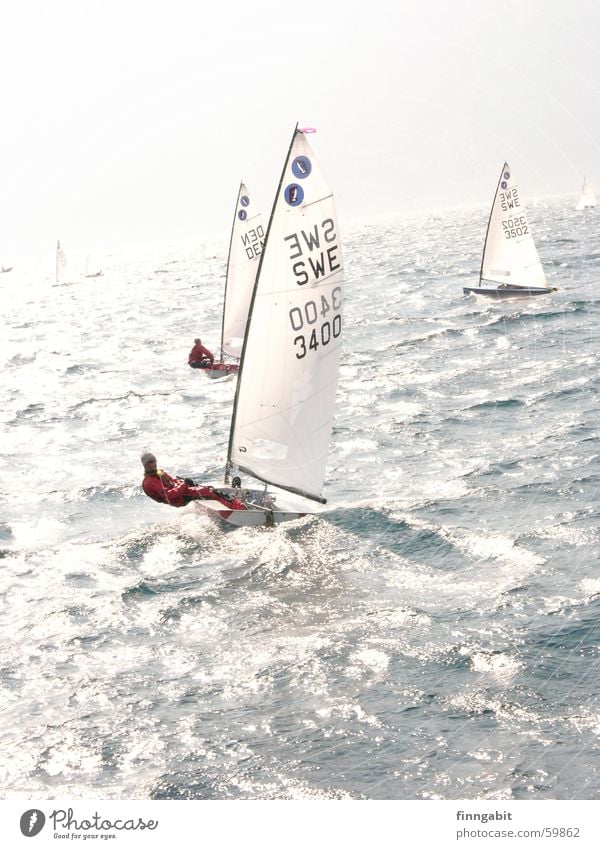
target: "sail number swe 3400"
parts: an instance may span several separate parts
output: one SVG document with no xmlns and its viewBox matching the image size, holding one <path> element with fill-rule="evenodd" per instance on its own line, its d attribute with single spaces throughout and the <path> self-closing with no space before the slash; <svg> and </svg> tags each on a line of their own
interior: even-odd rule
<svg viewBox="0 0 600 849">
<path fill-rule="evenodd" d="M 296 359 L 302 359 L 311 351 L 317 351 L 321 345 L 326 346 L 333 340 L 340 336 L 342 324 L 341 308 L 342 302 L 342 294 L 341 287 L 337 286 L 331 292 L 330 301 L 325 294 L 321 294 L 317 300 L 309 300 L 305 302 L 303 308 L 295 307 L 289 310 L 290 323 L 293 331 L 297 333 L 304 331 L 293 339 Z"/>
</svg>

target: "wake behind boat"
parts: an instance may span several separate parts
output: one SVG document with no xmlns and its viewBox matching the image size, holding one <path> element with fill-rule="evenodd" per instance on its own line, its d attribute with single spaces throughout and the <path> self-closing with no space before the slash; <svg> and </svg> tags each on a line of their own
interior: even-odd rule
<svg viewBox="0 0 600 849">
<path fill-rule="evenodd" d="M 204 367 L 198 366 L 208 377 L 214 379 L 227 376 L 238 371 L 249 307 L 264 240 L 264 233 L 260 211 L 255 211 L 246 185 L 242 182 L 239 187 L 231 232 L 227 266 L 222 321 L 220 352 L 219 360 Z"/>
<path fill-rule="evenodd" d="M 291 520 L 316 511 L 316 505 L 327 503 L 322 496 L 330 436 L 334 414 L 342 336 L 342 289 L 343 271 L 334 199 L 305 137 L 306 130 L 295 128 L 274 203 L 251 300 L 232 415 L 225 481 L 218 489 L 233 494 L 243 502 L 243 510 L 208 501 L 197 502 L 199 508 L 231 525 L 270 525 Z M 238 475 L 243 473 L 263 483 L 242 487 Z"/>
<path fill-rule="evenodd" d="M 463 287 L 463 294 L 477 294 L 495 298 L 524 297 L 546 294 L 557 290 L 547 286 L 546 279 L 520 198 L 518 186 L 509 165 L 506 161 L 501 172 L 488 223 L 478 287 Z"/>
</svg>

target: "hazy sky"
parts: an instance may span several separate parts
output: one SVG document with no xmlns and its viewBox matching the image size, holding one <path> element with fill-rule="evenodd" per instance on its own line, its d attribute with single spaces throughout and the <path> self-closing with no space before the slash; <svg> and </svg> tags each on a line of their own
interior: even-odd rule
<svg viewBox="0 0 600 849">
<path fill-rule="evenodd" d="M 600 7 L 596 0 L 306 0 L 163 0 L 21 0 L 3 4 L 0 13 L 0 72 L 2 83 L 0 262 L 17 254 L 52 251 L 57 235 L 70 247 L 84 250 L 142 241 L 228 235 L 239 181 L 244 178 L 265 213 L 269 212 L 294 123 L 319 128 L 310 141 L 335 193 L 341 220 L 372 219 L 389 213 L 491 201 L 503 159 L 510 160 L 525 197 L 578 191 L 585 172 L 600 191 Z"/>
</svg>

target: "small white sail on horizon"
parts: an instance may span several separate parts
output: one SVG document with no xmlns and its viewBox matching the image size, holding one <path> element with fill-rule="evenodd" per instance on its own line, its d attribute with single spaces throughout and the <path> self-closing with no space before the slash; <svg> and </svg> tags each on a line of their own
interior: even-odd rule
<svg viewBox="0 0 600 849">
<path fill-rule="evenodd" d="M 314 511 L 314 503 L 325 504 L 322 494 L 334 413 L 342 339 L 343 271 L 338 224 L 333 196 L 308 143 L 304 131 L 295 128 L 270 218 L 252 297 L 234 403 L 225 476 L 226 485 L 232 475 L 244 474 L 284 492 L 274 505 L 271 492 L 262 499 L 246 500 L 246 509 L 227 510 L 217 502 L 201 502 L 204 508 L 235 525 L 263 524 L 290 520 Z"/>
<path fill-rule="evenodd" d="M 57 241 L 56 256 L 56 283 L 60 284 L 65 282 L 65 270 L 68 264 L 66 256 L 61 246 L 59 238 Z"/>
<path fill-rule="evenodd" d="M 103 276 L 103 272 L 96 262 L 92 260 L 91 254 L 88 254 L 86 258 L 85 271 L 85 278 L 91 278 Z"/>
<path fill-rule="evenodd" d="M 490 214 L 484 247 L 478 287 L 463 287 L 464 294 L 474 293 L 496 297 L 523 296 L 544 294 L 555 290 L 548 287 L 545 274 L 532 236 L 525 210 L 520 198 L 519 188 L 509 163 L 505 162 L 502 168 Z"/>
<path fill-rule="evenodd" d="M 575 208 L 577 212 L 587 208 L 592 208 L 596 206 L 596 197 L 591 185 L 587 178 L 584 175 L 584 178 L 581 195 Z"/>
</svg>

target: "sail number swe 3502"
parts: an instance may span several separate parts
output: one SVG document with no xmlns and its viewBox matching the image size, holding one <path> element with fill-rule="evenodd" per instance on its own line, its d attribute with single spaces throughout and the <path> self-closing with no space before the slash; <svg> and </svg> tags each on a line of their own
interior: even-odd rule
<svg viewBox="0 0 600 849">
<path fill-rule="evenodd" d="M 520 216 L 518 217 L 502 220 L 502 227 L 504 235 L 506 239 L 516 238 L 528 234 L 528 225 L 525 216 Z"/>
<path fill-rule="evenodd" d="M 321 294 L 314 300 L 309 300 L 304 303 L 303 308 L 294 307 L 289 310 L 289 317 L 292 330 L 297 333 L 303 332 L 293 338 L 296 359 L 302 359 L 311 351 L 317 351 L 321 345 L 326 346 L 333 340 L 340 336 L 342 324 L 341 308 L 342 304 L 342 291 L 340 285 L 332 289 L 330 300 L 325 294 Z"/>
</svg>

